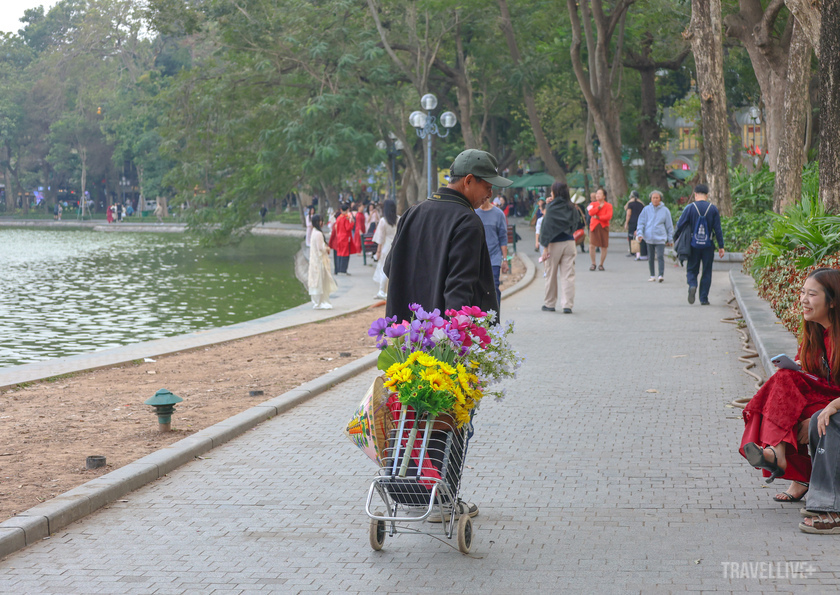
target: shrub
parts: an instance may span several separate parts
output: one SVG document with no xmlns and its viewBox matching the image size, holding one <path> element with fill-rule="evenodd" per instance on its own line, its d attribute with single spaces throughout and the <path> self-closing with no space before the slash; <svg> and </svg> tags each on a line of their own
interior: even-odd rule
<svg viewBox="0 0 840 595">
<path fill-rule="evenodd" d="M 821 267 L 840 268 L 840 253 L 826 255 L 807 266 L 801 268 L 798 264 L 809 257 L 809 249 L 804 246 L 798 246 L 780 255 L 770 264 L 764 267 L 755 266 L 760 255 L 761 245 L 757 240 L 745 251 L 743 266 L 745 272 L 751 272 L 756 284 L 759 296 L 767 301 L 789 331 L 798 334 L 802 317 L 799 302 L 800 290 L 810 272 Z"/>
</svg>

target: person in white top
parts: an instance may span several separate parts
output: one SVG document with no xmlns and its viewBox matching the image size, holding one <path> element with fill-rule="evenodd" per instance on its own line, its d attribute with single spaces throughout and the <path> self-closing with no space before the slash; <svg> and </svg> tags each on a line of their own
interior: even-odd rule
<svg viewBox="0 0 840 595">
<path fill-rule="evenodd" d="M 391 248 L 391 244 L 395 234 L 397 221 L 396 208 L 396 203 L 389 199 L 384 201 L 382 208 L 383 213 L 377 225 L 376 230 L 372 239 L 378 246 L 376 255 L 376 259 L 378 263 L 373 276 L 373 281 L 379 283 L 379 290 L 375 298 L 378 299 L 387 299 L 387 287 L 388 279 L 384 272 L 384 262 Z"/>
<path fill-rule="evenodd" d="M 313 305 L 313 309 L 333 309 L 329 301 L 329 295 L 337 290 L 337 286 L 330 272 L 329 250 L 321 230 L 321 218 L 320 214 L 314 214 L 311 219 L 312 225 L 312 231 L 310 241 L 309 266 L 308 273 L 308 289 Z"/>
</svg>

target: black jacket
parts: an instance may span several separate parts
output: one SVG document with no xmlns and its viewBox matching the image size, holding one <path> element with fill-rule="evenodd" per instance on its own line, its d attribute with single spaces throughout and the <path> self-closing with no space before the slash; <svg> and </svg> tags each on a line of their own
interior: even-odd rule
<svg viewBox="0 0 840 595">
<path fill-rule="evenodd" d="M 483 311 L 498 310 L 493 274 L 485 237 L 484 225 L 466 198 L 457 191 L 445 187 L 439 189 L 432 197 L 410 208 L 399 220 L 391 248 L 384 265 L 384 271 L 389 279 L 386 315 L 398 317 L 398 321 L 411 319 L 410 303 L 419 303 L 427 312 L 437 307 L 442 313 L 447 309 L 459 309 L 464 306 L 479 306 Z"/>
</svg>

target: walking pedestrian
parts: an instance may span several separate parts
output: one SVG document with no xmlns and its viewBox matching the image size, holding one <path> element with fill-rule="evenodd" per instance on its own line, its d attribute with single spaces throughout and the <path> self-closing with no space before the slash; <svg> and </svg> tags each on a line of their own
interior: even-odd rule
<svg viewBox="0 0 840 595">
<path fill-rule="evenodd" d="M 365 221 L 364 204 L 360 201 L 356 206 L 353 216 L 354 227 L 350 253 L 353 254 L 358 254 L 362 252 L 363 246 L 363 235 L 366 231 Z"/>
<path fill-rule="evenodd" d="M 329 247 L 334 250 L 335 272 L 336 275 L 340 274 L 349 275 L 347 271 L 351 251 L 352 235 L 352 231 L 354 227 L 354 219 L 352 215 L 349 211 L 350 207 L 349 203 L 342 203 L 340 206 L 341 213 L 337 217 L 333 225 L 329 241 Z"/>
<path fill-rule="evenodd" d="M 485 233 L 485 241 L 489 252 L 498 306 L 497 312 L 500 312 L 501 295 L 500 286 L 500 274 L 508 271 L 507 257 L 508 253 L 507 242 L 507 222 L 504 212 L 491 203 L 489 194 L 487 198 L 475 212 L 483 222 Z"/>
<path fill-rule="evenodd" d="M 571 201 L 567 184 L 556 181 L 552 186 L 541 228 L 540 243 L 543 248 L 542 260 L 545 272 L 545 292 L 542 310 L 552 312 L 556 309 L 558 279 L 560 284 L 560 301 L 564 313 L 571 314 L 574 306 L 575 288 L 575 269 L 576 249 L 573 235 L 575 231 L 582 228 L 584 224 L 581 214 Z M 559 280 L 557 274 L 559 269 Z"/>
<path fill-rule="evenodd" d="M 662 196 L 660 191 L 654 189 L 649 196 L 650 203 L 643 208 L 637 222 L 636 238 L 640 243 L 643 239 L 647 244 L 648 249 L 650 277 L 647 281 L 652 282 L 658 280 L 661 284 L 664 280 L 664 252 L 666 245 L 672 245 L 674 234 L 673 220 L 670 211 L 662 202 Z M 655 277 L 655 266 L 658 261 L 659 277 Z"/>
<path fill-rule="evenodd" d="M 382 206 L 383 213 L 376 226 L 373 237 L 373 241 L 377 244 L 377 249 L 376 256 L 377 266 L 373 276 L 373 281 L 379 284 L 379 291 L 375 297 L 378 299 L 387 299 L 387 294 L 388 278 L 384 271 L 384 264 L 391 247 L 396 231 L 396 226 L 398 219 L 396 212 L 396 202 L 390 199 L 386 199 Z"/>
<path fill-rule="evenodd" d="M 683 211 L 677 225 L 676 234 L 679 235 L 684 230 L 691 233 L 691 247 L 686 274 L 688 287 L 688 303 L 693 305 L 698 287 L 698 275 L 702 264 L 702 270 L 699 281 L 699 295 L 701 305 L 709 305 L 709 293 L 711 286 L 713 264 L 715 251 L 713 237 L 717 244 L 719 257 L 723 258 L 724 252 L 724 239 L 718 209 L 708 201 L 709 187 L 704 184 L 698 184 L 694 190 L 694 202 L 688 205 Z"/>
<path fill-rule="evenodd" d="M 482 221 L 475 212 L 491 194 L 493 186 L 508 187 L 513 182 L 497 174 L 498 162 L 490 153 L 469 148 L 458 155 L 450 167 L 450 180 L 447 186 L 439 188 L 430 198 L 412 207 L 400 218 L 390 252 L 385 261 L 384 270 L 389 279 L 386 316 L 396 316 L 398 321 L 412 319 L 410 304 L 420 304 L 426 311 L 460 309 L 466 306 L 477 306 L 483 311 L 499 311 L 489 253 L 485 240 L 485 230 Z M 472 503 L 458 501 L 458 514 L 478 515 L 478 506 Z"/>
<path fill-rule="evenodd" d="M 329 271 L 329 250 L 320 227 L 322 223 L 320 215 L 316 214 L 312 218 L 312 233 L 310 243 L 308 277 L 308 289 L 313 305 L 313 309 L 333 309 L 329 301 L 329 295 L 337 290 L 337 286 Z"/>
<path fill-rule="evenodd" d="M 265 221 L 268 210 L 266 206 L 264 205 L 263 205 L 260 210 L 259 212 L 261 220 L 261 225 L 265 226 Z"/>
<path fill-rule="evenodd" d="M 636 260 L 640 260 L 642 255 L 647 255 L 646 243 L 642 239 L 639 243 L 641 248 L 638 252 L 634 252 L 632 248 L 632 241 L 637 238 L 635 233 L 639 216 L 645 206 L 643 202 L 639 199 L 639 195 L 638 191 L 634 190 L 630 193 L 630 198 L 625 207 L 625 221 L 624 228 L 628 235 L 629 252 L 627 256 L 632 258 L 634 255 Z"/>
<path fill-rule="evenodd" d="M 594 248 L 600 249 L 600 262 L 597 267 L 599 271 L 604 271 L 604 263 L 607 255 L 607 251 L 609 244 L 609 230 L 610 224 L 613 214 L 613 208 L 611 204 L 606 201 L 607 195 L 604 188 L 599 188 L 595 193 L 595 200 L 588 205 L 587 210 L 590 217 L 590 256 L 591 262 L 590 271 L 596 270 L 596 253 Z"/>
</svg>

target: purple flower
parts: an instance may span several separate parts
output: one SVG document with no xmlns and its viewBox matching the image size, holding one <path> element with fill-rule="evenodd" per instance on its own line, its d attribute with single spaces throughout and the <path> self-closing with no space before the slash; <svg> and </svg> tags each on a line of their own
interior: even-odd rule
<svg viewBox="0 0 840 595">
<path fill-rule="evenodd" d="M 388 343 L 386 339 L 382 338 L 382 339 L 377 341 L 376 345 L 380 350 L 384 350 L 388 345 Z"/>
<path fill-rule="evenodd" d="M 411 303 L 410 305 L 409 303 L 409 308 L 411 311 L 416 313 L 418 310 L 422 310 L 422 306 L 419 304 L 415 303 Z"/>
<path fill-rule="evenodd" d="M 398 338 L 406 334 L 409 330 L 403 325 L 393 325 L 395 326 L 390 326 L 385 329 L 385 336 L 393 339 Z"/>
<path fill-rule="evenodd" d="M 387 318 L 381 318 L 376 320 L 372 323 L 368 332 L 369 336 L 374 337 L 378 337 L 382 335 L 390 323 Z"/>
</svg>

